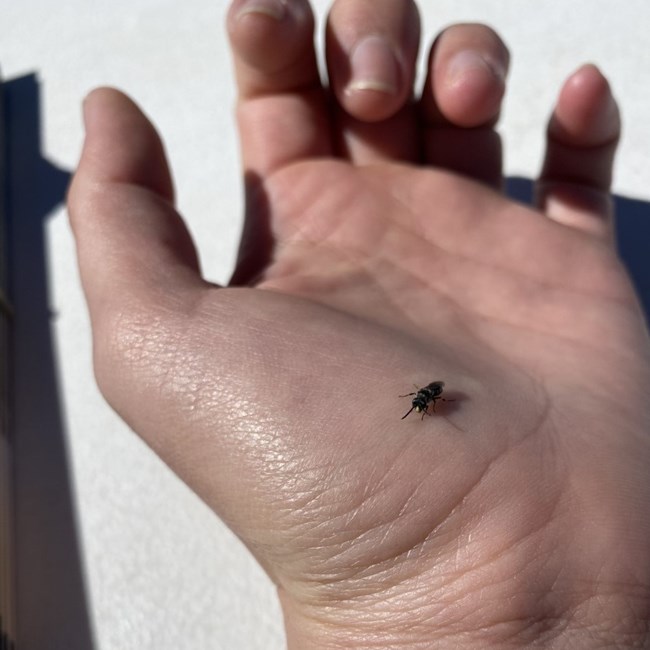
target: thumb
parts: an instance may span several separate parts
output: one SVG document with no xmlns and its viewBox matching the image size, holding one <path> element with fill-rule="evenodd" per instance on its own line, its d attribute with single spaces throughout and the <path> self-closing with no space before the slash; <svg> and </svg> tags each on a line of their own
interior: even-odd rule
<svg viewBox="0 0 650 650">
<path fill-rule="evenodd" d="M 142 323 L 147 337 L 152 340 L 157 334 L 152 324 L 161 312 L 181 311 L 205 284 L 201 279 L 196 252 L 188 231 L 173 205 L 173 187 L 162 144 L 153 126 L 133 101 L 117 90 L 102 87 L 90 93 L 84 104 L 86 135 L 81 158 L 68 195 L 68 212 L 76 241 L 80 273 L 92 323 L 96 373 L 100 387 L 113 406 L 119 410 L 117 394 L 129 389 L 113 376 L 111 359 L 115 359 L 116 337 L 136 321 Z"/>
<path fill-rule="evenodd" d="M 80 273 L 93 321 L 104 311 L 114 309 L 116 304 L 134 298 L 138 300 L 160 299 L 192 284 L 200 284 L 199 267 L 195 249 L 185 225 L 173 206 L 173 187 L 162 144 L 152 124 L 132 101 L 119 91 L 101 87 L 89 94 L 84 104 L 86 135 L 81 158 L 68 195 L 68 210 L 78 249 Z"/>
</svg>

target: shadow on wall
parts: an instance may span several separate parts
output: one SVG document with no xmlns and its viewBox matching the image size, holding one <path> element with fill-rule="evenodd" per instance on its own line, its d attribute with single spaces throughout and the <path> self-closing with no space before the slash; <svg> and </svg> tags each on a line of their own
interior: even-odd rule
<svg viewBox="0 0 650 650">
<path fill-rule="evenodd" d="M 615 195 L 616 225 L 616 235 L 619 253 L 631 276 L 642 304 L 646 318 L 646 322 L 650 323 L 650 256 L 648 252 L 650 248 L 650 202 Z M 533 189 L 533 182 L 527 179 L 518 177 L 511 177 L 506 180 L 506 192 L 510 197 L 527 204 L 532 203 Z"/>
<path fill-rule="evenodd" d="M 58 169 L 42 158 L 40 149 L 41 111 L 38 80 L 33 74 L 4 82 L 3 94 L 6 142 L 6 205 L 9 257 L 8 263 L 10 296 L 14 306 L 13 349 L 13 438 L 14 460 L 17 648 L 40 650 L 63 648 L 71 650 L 91 650 L 94 646 L 91 630 L 65 436 L 62 422 L 60 397 L 53 351 L 46 271 L 45 225 L 48 215 L 64 198 L 71 174 Z"/>
<path fill-rule="evenodd" d="M 650 203 L 643 201 L 619 196 L 615 196 L 617 223 L 616 232 L 619 251 L 631 275 L 643 306 L 646 318 L 646 322 L 650 324 L 650 256 L 648 252 L 650 248 Z"/>
</svg>

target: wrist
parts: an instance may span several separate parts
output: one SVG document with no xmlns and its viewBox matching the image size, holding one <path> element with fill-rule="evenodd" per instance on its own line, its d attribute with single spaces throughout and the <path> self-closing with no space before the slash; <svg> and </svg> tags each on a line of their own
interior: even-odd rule
<svg viewBox="0 0 650 650">
<path fill-rule="evenodd" d="M 308 612 L 281 595 L 288 650 L 375 650 L 387 648 L 405 650 L 424 650 L 454 648 L 489 650 L 494 649 L 548 648 L 555 650 L 569 650 L 611 647 L 622 648 L 650 648 L 650 609 L 646 595 L 639 592 L 639 598 L 618 594 L 613 598 L 594 596 L 588 599 L 578 608 L 564 614 L 554 614 L 542 605 L 536 613 L 506 620 L 494 620 L 483 626 L 470 622 L 476 618 L 471 616 L 463 623 L 464 615 L 457 615 L 465 609 L 462 603 L 448 603 L 447 617 L 456 620 L 452 623 L 432 614 L 429 608 L 415 605 L 398 610 L 377 604 L 376 611 L 369 611 L 366 606 L 350 603 L 345 607 L 340 603 Z M 485 603 L 476 607 L 475 614 L 479 615 L 481 608 L 498 609 L 497 605 Z"/>
</svg>

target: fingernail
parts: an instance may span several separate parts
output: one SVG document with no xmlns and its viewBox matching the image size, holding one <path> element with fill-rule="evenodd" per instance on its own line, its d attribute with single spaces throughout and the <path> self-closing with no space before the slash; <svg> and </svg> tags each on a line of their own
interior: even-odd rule
<svg viewBox="0 0 650 650">
<path fill-rule="evenodd" d="M 591 138 L 594 143 L 603 143 L 617 137 L 620 130 L 620 115 L 618 105 L 612 93 L 611 87 L 607 79 L 599 69 L 593 64 L 585 64 L 570 78 L 579 83 L 592 83 L 594 97 L 591 103 L 591 115 L 586 115 L 583 121 L 591 132 Z"/>
<path fill-rule="evenodd" d="M 284 17 L 285 11 L 285 4 L 286 0 L 244 0 L 236 14 L 236 19 L 238 20 L 243 17 L 252 13 L 262 14 L 270 17 L 278 21 Z"/>
<path fill-rule="evenodd" d="M 505 80 L 506 74 L 506 70 L 502 63 L 492 58 L 485 57 L 473 50 L 463 50 L 454 55 L 448 62 L 447 75 L 447 80 L 448 84 L 453 86 L 466 79 L 473 74 L 485 75 L 486 73 L 500 81 Z"/>
<path fill-rule="evenodd" d="M 399 81 L 399 67 L 393 50 L 385 39 L 377 34 L 363 38 L 353 49 L 350 57 L 351 73 L 351 81 L 346 88 L 346 92 L 350 92 L 362 90 L 373 90 L 391 94 L 397 93 Z"/>
</svg>

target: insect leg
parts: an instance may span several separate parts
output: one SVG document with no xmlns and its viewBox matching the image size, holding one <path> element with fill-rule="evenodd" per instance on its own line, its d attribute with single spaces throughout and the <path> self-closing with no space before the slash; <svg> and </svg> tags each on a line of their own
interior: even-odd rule
<svg viewBox="0 0 650 650">
<path fill-rule="evenodd" d="M 402 397 L 415 395 L 418 393 L 413 392 L 408 394 L 403 395 L 399 395 L 400 399 Z"/>
<path fill-rule="evenodd" d="M 429 406 L 431 405 L 427 405 L 423 410 L 422 413 L 422 417 L 421 419 L 423 420 L 425 415 L 432 416 L 432 414 L 429 410 Z M 435 412 L 435 407 L 434 410 Z"/>
</svg>

